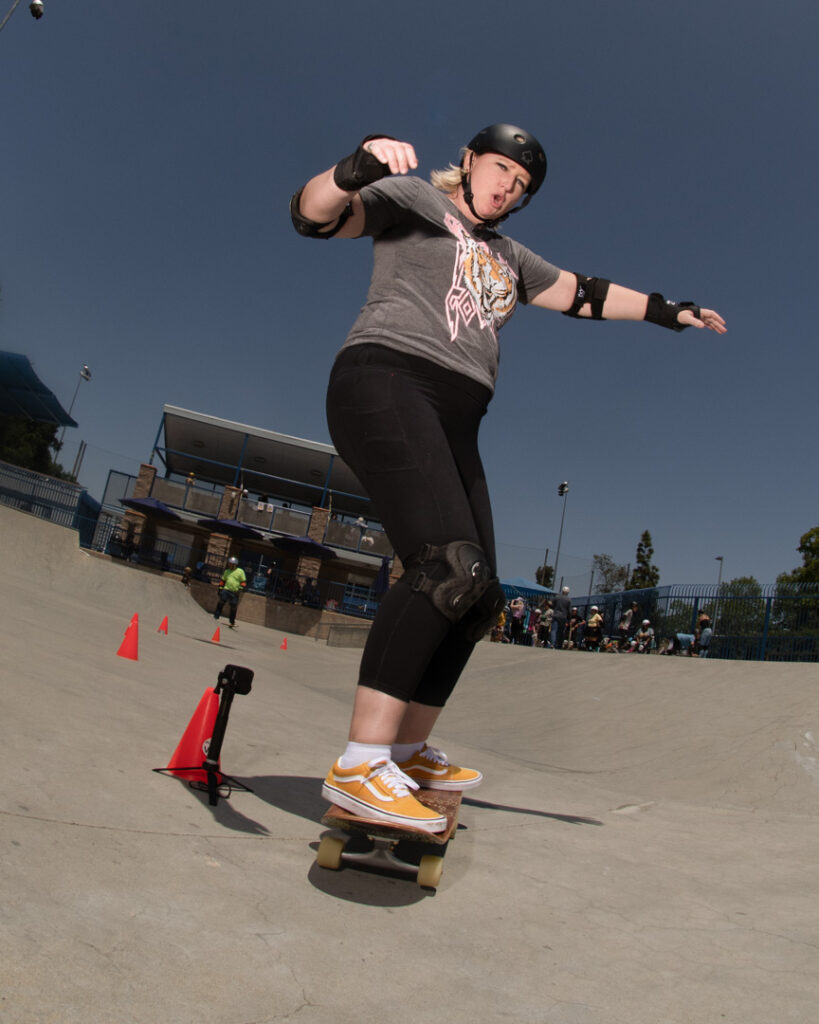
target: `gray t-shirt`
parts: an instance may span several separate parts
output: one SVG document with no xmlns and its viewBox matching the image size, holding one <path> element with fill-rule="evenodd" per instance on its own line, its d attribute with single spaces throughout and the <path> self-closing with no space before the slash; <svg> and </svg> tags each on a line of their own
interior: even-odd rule
<svg viewBox="0 0 819 1024">
<path fill-rule="evenodd" d="M 495 233 L 474 234 L 473 227 L 446 195 L 418 177 L 393 177 L 368 186 L 360 192 L 366 216 L 363 234 L 373 236 L 374 266 L 367 301 L 349 334 L 344 346 L 374 342 L 424 358 L 473 379 L 493 391 L 498 370 L 499 352 L 497 330 L 511 317 L 517 301 L 528 302 L 556 281 L 560 270 L 515 241 Z"/>
</svg>

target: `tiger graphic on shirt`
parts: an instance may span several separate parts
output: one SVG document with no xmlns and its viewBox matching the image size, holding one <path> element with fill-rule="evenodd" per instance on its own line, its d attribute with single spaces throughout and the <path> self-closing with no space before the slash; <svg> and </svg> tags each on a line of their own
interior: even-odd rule
<svg viewBox="0 0 819 1024">
<path fill-rule="evenodd" d="M 481 327 L 488 327 L 495 333 L 512 314 L 517 300 L 517 276 L 501 256 L 492 252 L 487 244 L 471 236 L 457 218 L 447 213 L 444 219 L 447 228 L 457 239 L 457 251 L 453 271 L 452 283 L 446 297 L 446 313 L 450 334 L 450 341 L 456 341 L 462 324 L 467 326 L 476 316 Z"/>
</svg>

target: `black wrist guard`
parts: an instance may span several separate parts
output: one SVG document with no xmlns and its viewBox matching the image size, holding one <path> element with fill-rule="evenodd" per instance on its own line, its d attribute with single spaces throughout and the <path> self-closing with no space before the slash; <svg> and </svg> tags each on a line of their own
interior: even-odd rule
<svg viewBox="0 0 819 1024">
<path fill-rule="evenodd" d="M 644 319 L 649 322 L 680 332 L 690 325 L 678 323 L 677 316 L 681 310 L 688 309 L 698 318 L 700 317 L 700 307 L 691 301 L 675 302 L 665 299 L 661 293 L 654 292 L 649 295 L 646 313 Z"/>
<path fill-rule="evenodd" d="M 591 310 L 591 319 L 600 320 L 604 319 L 603 314 L 603 308 L 611 282 L 606 279 L 585 276 L 575 272 L 577 280 L 577 288 L 572 305 L 568 310 L 564 311 L 564 315 L 577 318 L 583 305 L 588 302 Z"/>
<path fill-rule="evenodd" d="M 377 139 L 390 139 L 394 141 L 394 137 L 381 134 L 367 136 L 362 142 L 354 153 L 340 161 L 334 169 L 333 178 L 335 185 L 345 191 L 358 191 L 367 185 L 374 183 L 391 173 L 388 165 L 383 163 L 364 148 L 367 142 Z"/>
</svg>

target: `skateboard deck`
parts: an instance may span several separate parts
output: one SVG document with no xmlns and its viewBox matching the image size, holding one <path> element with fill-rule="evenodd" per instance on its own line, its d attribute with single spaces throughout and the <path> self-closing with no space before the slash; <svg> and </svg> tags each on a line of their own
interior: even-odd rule
<svg viewBox="0 0 819 1024">
<path fill-rule="evenodd" d="M 421 789 L 415 795 L 419 801 L 447 818 L 447 827 L 439 833 L 428 833 L 408 826 L 371 820 L 357 816 L 335 805 L 331 805 L 320 821 L 332 831 L 323 834 L 319 846 L 316 860 L 320 867 L 337 870 L 346 864 L 396 872 L 414 877 L 419 885 L 425 888 L 436 888 L 442 875 L 444 854 L 448 843 L 455 832 L 463 792 Z"/>
</svg>

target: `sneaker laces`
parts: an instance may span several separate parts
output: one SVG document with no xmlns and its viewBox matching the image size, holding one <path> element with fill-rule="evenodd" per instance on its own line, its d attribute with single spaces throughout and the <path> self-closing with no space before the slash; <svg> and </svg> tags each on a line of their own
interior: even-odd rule
<svg viewBox="0 0 819 1024">
<path fill-rule="evenodd" d="M 444 766 L 448 766 L 450 763 L 446 754 L 438 748 L 427 746 L 419 753 L 422 757 L 437 764 Z"/>
<path fill-rule="evenodd" d="M 398 799 L 411 795 L 409 789 L 416 790 L 420 788 L 418 784 L 401 770 L 392 760 L 377 759 L 368 763 L 373 776 L 378 776 L 386 788 Z"/>
</svg>

